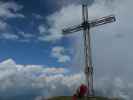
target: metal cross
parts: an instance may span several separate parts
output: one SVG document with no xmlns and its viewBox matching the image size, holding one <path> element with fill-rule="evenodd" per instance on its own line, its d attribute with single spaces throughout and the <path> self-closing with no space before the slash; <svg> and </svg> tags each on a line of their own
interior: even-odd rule
<svg viewBox="0 0 133 100">
<path fill-rule="evenodd" d="M 89 91 L 89 93 L 87 93 L 87 96 L 91 96 L 89 95 L 93 96 L 94 95 L 93 84 L 93 67 L 91 53 L 91 39 L 89 31 L 91 27 L 92 28 L 100 25 L 102 25 L 116 21 L 115 16 L 113 15 L 108 16 L 93 20 L 88 20 L 88 8 L 87 4 L 82 4 L 82 18 L 83 22 L 81 24 L 67 28 L 62 30 L 64 35 L 66 35 L 66 34 L 75 32 L 83 30 L 84 42 L 84 46 L 85 62 L 85 68 L 84 72 L 86 77 L 86 80 Z"/>
</svg>

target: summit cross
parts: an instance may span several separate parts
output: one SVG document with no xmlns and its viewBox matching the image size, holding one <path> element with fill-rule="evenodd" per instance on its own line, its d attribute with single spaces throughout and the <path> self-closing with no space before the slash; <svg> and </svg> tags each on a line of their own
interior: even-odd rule
<svg viewBox="0 0 133 100">
<path fill-rule="evenodd" d="M 111 15 L 97 19 L 91 20 L 88 19 L 88 5 L 89 4 L 85 3 L 83 4 L 82 5 L 82 20 L 83 20 L 81 24 L 69 27 L 70 28 L 66 28 L 62 30 L 63 34 L 66 35 L 70 33 L 77 32 L 83 30 L 84 45 L 84 49 L 85 63 L 85 69 L 84 71 L 86 79 L 88 90 L 89 88 L 89 93 L 87 93 L 87 96 L 92 96 L 94 95 L 93 82 L 93 73 L 94 75 L 93 68 L 92 60 L 91 49 L 91 41 L 90 32 L 90 28 L 93 28 L 97 26 L 103 25 L 108 23 L 115 22 L 116 20 L 114 15 Z"/>
</svg>

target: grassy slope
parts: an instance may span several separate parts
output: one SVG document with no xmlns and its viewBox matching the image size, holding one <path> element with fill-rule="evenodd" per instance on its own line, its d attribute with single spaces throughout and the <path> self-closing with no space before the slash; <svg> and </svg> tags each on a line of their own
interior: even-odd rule
<svg viewBox="0 0 133 100">
<path fill-rule="evenodd" d="M 59 96 L 61 97 L 55 97 L 47 100 L 72 100 L 72 97 L 64 96 Z M 114 99 L 116 98 L 112 99 L 109 99 L 105 97 L 89 97 L 88 100 L 121 100 L 119 99 Z M 80 100 L 84 100 L 84 98 L 82 99 L 78 99 Z"/>
</svg>

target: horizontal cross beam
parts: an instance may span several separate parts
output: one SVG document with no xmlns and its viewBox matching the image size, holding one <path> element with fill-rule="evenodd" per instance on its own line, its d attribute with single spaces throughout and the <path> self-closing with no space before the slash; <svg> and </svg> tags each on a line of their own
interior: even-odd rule
<svg viewBox="0 0 133 100">
<path fill-rule="evenodd" d="M 82 30 L 83 29 L 82 24 L 73 26 L 70 27 L 62 30 L 62 31 L 64 35 L 70 33 L 76 32 Z"/>
<path fill-rule="evenodd" d="M 86 22 L 83 22 L 82 24 L 70 27 L 62 30 L 63 34 L 66 35 L 64 34 L 69 34 L 75 32 L 77 32 L 86 28 L 91 28 L 102 25 L 109 23 L 115 22 L 116 20 L 114 15 L 110 15 L 110 16 L 103 17 L 101 18 Z"/>
<path fill-rule="evenodd" d="M 103 17 L 99 19 L 97 19 L 90 21 L 90 27 L 94 27 L 102 25 L 109 23 L 115 22 L 116 20 L 115 16 L 114 15 L 110 15 L 110 16 Z"/>
</svg>

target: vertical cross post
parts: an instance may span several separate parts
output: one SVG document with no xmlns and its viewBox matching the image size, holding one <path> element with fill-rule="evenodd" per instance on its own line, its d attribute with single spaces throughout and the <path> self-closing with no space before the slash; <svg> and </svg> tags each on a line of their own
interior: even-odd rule
<svg viewBox="0 0 133 100">
<path fill-rule="evenodd" d="M 90 34 L 89 30 L 90 32 L 90 27 L 88 21 L 88 9 L 87 4 L 83 4 L 85 5 L 82 5 L 82 14 L 83 22 L 82 26 L 83 24 L 83 29 L 84 43 L 84 50 L 85 64 L 85 68 L 84 72 L 85 70 L 85 74 L 87 85 L 87 86 L 89 90 L 87 94 L 87 96 L 92 95 L 93 95 L 93 67 L 92 63 L 91 50 L 91 43 Z"/>
</svg>

